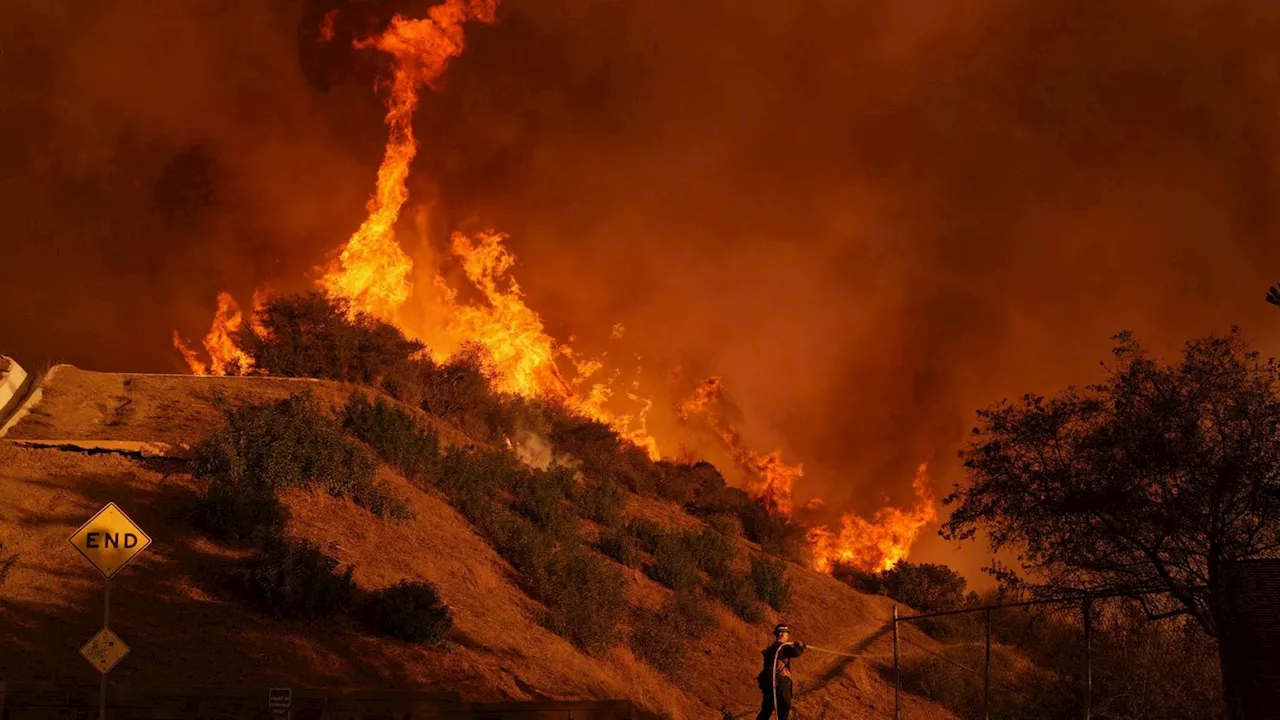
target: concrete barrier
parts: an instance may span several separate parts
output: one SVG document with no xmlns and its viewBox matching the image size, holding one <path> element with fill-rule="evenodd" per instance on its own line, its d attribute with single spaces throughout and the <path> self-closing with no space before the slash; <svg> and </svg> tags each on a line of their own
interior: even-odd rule
<svg viewBox="0 0 1280 720">
<path fill-rule="evenodd" d="M 4 426 L 7 419 L 22 401 L 25 395 L 30 379 L 24 369 L 15 361 L 11 358 L 0 356 L 0 427 Z"/>
<path fill-rule="evenodd" d="M 5 423 L 22 402 L 23 398 L 27 396 L 27 387 L 31 380 L 27 375 L 27 370 L 23 370 L 21 365 L 11 357 L 0 356 L 0 428 L 4 427 Z"/>
</svg>

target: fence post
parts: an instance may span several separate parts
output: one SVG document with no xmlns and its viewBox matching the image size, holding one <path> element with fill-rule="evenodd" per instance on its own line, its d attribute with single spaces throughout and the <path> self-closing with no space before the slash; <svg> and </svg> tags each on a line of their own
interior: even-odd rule
<svg viewBox="0 0 1280 720">
<path fill-rule="evenodd" d="M 1091 652 L 1092 618 L 1090 598 L 1083 601 L 1083 617 L 1085 640 L 1085 677 L 1084 700 L 1084 720 L 1091 720 L 1092 663 Z"/>
<path fill-rule="evenodd" d="M 893 644 L 894 678 L 894 720 L 900 720 L 900 671 L 899 648 L 898 610 L 896 604 L 892 607 L 893 624 L 892 622 Z"/>
<path fill-rule="evenodd" d="M 992 611 L 989 607 L 985 612 L 985 648 L 983 702 L 983 720 L 989 720 L 990 661 L 991 657 L 991 615 Z"/>
</svg>

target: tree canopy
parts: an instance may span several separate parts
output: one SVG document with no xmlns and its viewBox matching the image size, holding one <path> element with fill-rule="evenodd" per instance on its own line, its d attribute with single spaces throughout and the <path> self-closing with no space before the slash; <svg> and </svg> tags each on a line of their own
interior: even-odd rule
<svg viewBox="0 0 1280 720">
<path fill-rule="evenodd" d="M 943 500 L 956 508 L 940 533 L 950 539 L 969 539 L 980 529 L 988 535 L 993 550 L 1012 549 L 1033 584 L 1043 591 L 1163 591 L 1162 600 L 1145 606 L 1153 617 L 1190 614 L 1208 634 L 1218 637 L 1221 629 L 1223 568 L 1234 560 L 1276 556 L 1280 549 L 1280 368 L 1274 359 L 1262 359 L 1233 329 L 1225 336 L 1211 336 L 1186 343 L 1181 361 L 1167 365 L 1151 357 L 1129 333 L 1118 334 L 1114 360 L 1103 382 L 1080 389 L 1069 388 L 1050 398 L 1033 394 L 980 411 L 970 444 L 961 453 L 969 480 Z"/>
</svg>

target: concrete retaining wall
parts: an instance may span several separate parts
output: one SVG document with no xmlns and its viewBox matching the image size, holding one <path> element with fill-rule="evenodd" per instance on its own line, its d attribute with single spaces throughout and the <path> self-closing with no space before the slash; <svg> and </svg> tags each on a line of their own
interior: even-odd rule
<svg viewBox="0 0 1280 720">
<path fill-rule="evenodd" d="M 6 420 L 21 402 L 25 394 L 29 380 L 28 374 L 16 361 L 4 356 L 0 356 L 0 428 L 4 425 Z"/>
</svg>

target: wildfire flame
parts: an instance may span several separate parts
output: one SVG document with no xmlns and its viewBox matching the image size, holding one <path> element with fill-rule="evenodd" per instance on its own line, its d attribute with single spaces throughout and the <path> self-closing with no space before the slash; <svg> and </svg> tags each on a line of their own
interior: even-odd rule
<svg viewBox="0 0 1280 720">
<path fill-rule="evenodd" d="M 373 47 L 393 55 L 394 65 L 391 81 L 386 82 L 389 138 L 377 178 L 375 193 L 367 205 L 369 215 L 345 246 L 336 266 L 320 280 L 320 286 L 331 294 L 351 300 L 351 306 L 392 322 L 412 291 L 410 276 L 412 262 L 395 239 L 394 225 L 407 198 L 406 177 L 418 147 L 412 131 L 412 117 L 418 103 L 418 85 L 432 87 L 454 57 L 464 49 L 463 24 L 469 20 L 492 22 L 495 18 L 497 0 L 450 0 L 429 10 L 426 18 L 412 19 L 396 14 L 385 32 L 372 39 L 355 42 L 357 48 Z"/>
<path fill-rule="evenodd" d="M 914 506 L 907 510 L 891 507 L 880 508 L 869 521 L 852 513 L 844 514 L 838 534 L 824 527 L 811 529 L 809 536 L 815 560 L 815 569 L 829 573 L 836 562 L 846 563 L 868 572 L 888 570 L 907 556 L 912 545 L 924 526 L 936 520 L 935 497 L 932 491 L 927 461 L 918 467 L 913 483 L 913 489 L 917 500 Z"/>
<path fill-rule="evenodd" d="M 223 292 L 217 296 L 217 308 L 210 330 L 201 343 L 211 359 L 207 366 L 182 340 L 177 332 L 173 333 L 173 345 L 183 356 L 194 375 L 216 375 L 241 374 L 253 367 L 253 359 L 234 343 L 234 333 L 240 330 L 243 323 L 243 315 L 239 306 L 229 293 Z M 255 294 L 255 302 L 260 297 Z"/>
<path fill-rule="evenodd" d="M 720 439 L 733 462 L 746 474 L 746 490 L 752 495 L 764 498 L 782 512 L 788 514 L 792 513 L 794 484 L 803 474 L 803 465 L 789 465 L 783 461 L 781 451 L 776 449 L 767 455 L 761 456 L 745 446 L 737 429 L 724 417 L 724 413 L 715 411 L 715 406 L 724 406 L 723 383 L 721 377 L 711 377 L 701 383 L 690 398 L 677 408 L 677 415 L 686 422 L 696 416 L 703 416 Z"/>
<path fill-rule="evenodd" d="M 462 302 L 439 267 L 418 267 L 415 286 L 414 263 L 397 242 L 395 227 L 408 197 L 406 182 L 418 146 L 411 127 L 420 85 L 433 88 L 452 58 L 463 52 L 465 22 L 494 22 L 497 0 L 446 0 L 417 20 L 396 14 L 383 34 L 353 43 L 356 48 L 374 48 L 393 56 L 391 78 L 380 83 L 387 105 L 388 140 L 365 219 L 315 284 L 326 293 L 346 300 L 352 312 L 365 312 L 397 326 L 409 337 L 425 342 L 433 359 L 440 363 L 468 345 L 479 345 L 492 369 L 495 390 L 527 397 L 551 399 L 606 424 L 658 460 L 661 456 L 656 440 L 647 432 L 647 419 L 654 403 L 640 393 L 638 380 L 621 396 L 615 389 L 620 373 L 593 382 L 605 365 L 550 337 L 538 313 L 529 307 L 510 272 L 516 261 L 500 233 L 453 234 L 449 250 L 480 297 L 477 303 Z M 828 572 L 837 560 L 869 569 L 887 569 L 904 557 L 923 525 L 936 519 L 926 466 L 922 464 L 914 485 L 919 503 L 909 511 L 886 507 L 867 520 L 851 514 L 844 516 L 839 534 L 823 527 L 810 531 L 817 569 Z M 785 463 L 780 450 L 761 456 L 746 446 L 736 428 L 723 414 L 724 392 L 720 377 L 705 380 L 690 399 L 675 409 L 682 420 L 703 417 L 746 477 L 746 490 L 787 514 L 792 513 L 794 484 L 803 474 L 802 465 Z M 228 293 L 219 293 L 216 316 L 202 344 L 211 361 L 207 364 L 174 333 L 173 343 L 195 375 L 243 374 L 252 367 L 252 359 L 232 339 L 245 323 L 240 308 Z M 317 32 L 320 41 L 332 41 L 337 10 L 326 13 Z M 261 337 L 265 332 L 257 320 L 264 297 L 255 292 L 252 331 Z M 638 410 L 632 414 L 613 410 L 622 397 Z M 626 329 L 620 323 L 611 327 L 610 338 L 620 339 Z"/>
</svg>

